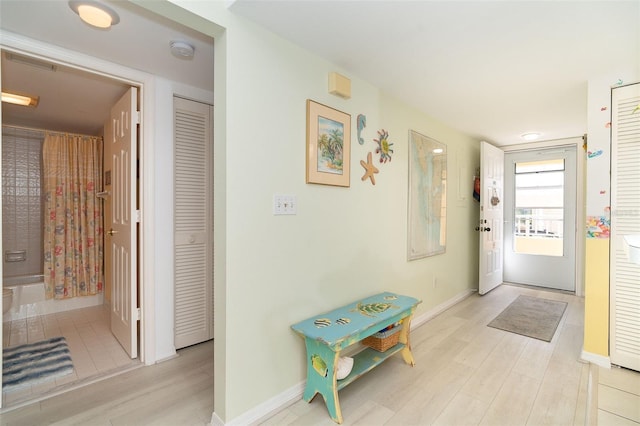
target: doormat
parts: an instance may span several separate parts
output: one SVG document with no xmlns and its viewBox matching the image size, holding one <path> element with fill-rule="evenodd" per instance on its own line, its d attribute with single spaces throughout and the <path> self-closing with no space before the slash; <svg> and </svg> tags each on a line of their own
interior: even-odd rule
<svg viewBox="0 0 640 426">
<path fill-rule="evenodd" d="M 554 334 L 567 306 L 566 302 L 557 301 L 521 295 L 487 325 L 491 327 L 526 336 L 549 342 L 553 338 Z"/>
<path fill-rule="evenodd" d="M 3 349 L 3 355 L 2 386 L 3 392 L 15 390 L 54 379 L 71 373 L 74 369 L 68 346 L 64 337 L 57 337 L 34 343 L 22 345 Z"/>
</svg>

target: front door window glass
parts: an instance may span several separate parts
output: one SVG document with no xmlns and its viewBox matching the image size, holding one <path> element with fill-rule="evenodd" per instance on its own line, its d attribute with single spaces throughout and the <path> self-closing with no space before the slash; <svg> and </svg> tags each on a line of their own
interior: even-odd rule
<svg viewBox="0 0 640 426">
<path fill-rule="evenodd" d="M 565 165 L 562 159 L 515 163 L 515 190 L 514 233 L 514 252 L 525 254 L 555 256 L 563 256 L 564 176 Z"/>
</svg>

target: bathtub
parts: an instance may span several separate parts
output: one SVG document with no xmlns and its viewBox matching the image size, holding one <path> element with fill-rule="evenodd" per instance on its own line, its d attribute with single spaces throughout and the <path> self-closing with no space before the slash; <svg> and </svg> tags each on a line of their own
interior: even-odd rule
<svg viewBox="0 0 640 426">
<path fill-rule="evenodd" d="M 8 312 L 3 315 L 3 322 L 11 321 L 33 317 L 40 315 L 45 315 L 93 306 L 103 305 L 104 299 L 104 293 L 92 296 L 77 297 L 63 300 L 45 299 L 44 282 L 43 275 L 29 275 L 31 276 L 9 277 L 3 279 L 3 288 L 8 288 L 13 290 L 13 300 L 11 308 Z"/>
</svg>

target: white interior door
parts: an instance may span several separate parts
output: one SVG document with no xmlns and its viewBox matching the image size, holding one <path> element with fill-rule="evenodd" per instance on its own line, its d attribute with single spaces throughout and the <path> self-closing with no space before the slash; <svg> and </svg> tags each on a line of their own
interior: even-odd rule
<svg viewBox="0 0 640 426">
<path fill-rule="evenodd" d="M 505 201 L 504 210 L 506 227 L 505 231 L 504 264 L 504 281 L 569 291 L 575 291 L 576 213 L 576 146 L 530 151 L 512 152 L 505 154 Z"/>
<path fill-rule="evenodd" d="M 480 218 L 477 229 L 480 235 L 479 276 L 479 294 L 483 295 L 503 283 L 503 202 L 504 170 L 504 151 L 485 142 L 481 142 Z"/>
<path fill-rule="evenodd" d="M 612 96 L 611 210 L 610 257 L 610 359 L 613 364 L 640 371 L 640 266 L 629 259 L 628 250 L 623 241 L 624 235 L 640 235 L 640 220 L 637 215 L 640 210 L 640 115 L 640 83 L 612 89 Z"/>
<path fill-rule="evenodd" d="M 175 97 L 174 104 L 174 252 L 175 265 L 174 280 L 175 285 L 174 298 L 175 313 L 174 342 L 176 349 L 199 343 L 213 338 L 213 225 L 212 202 L 212 157 L 213 109 L 211 105 Z"/>
<path fill-rule="evenodd" d="M 111 177 L 112 181 L 111 220 L 106 233 L 106 243 L 111 256 L 112 293 L 111 298 L 111 330 L 122 346 L 132 358 L 137 358 L 137 328 L 139 316 L 137 292 L 137 224 L 138 220 L 137 203 L 137 127 L 138 123 L 137 100 L 137 89 L 132 87 L 111 109 L 110 120 L 111 130 L 104 133 L 112 135 L 108 142 L 110 147 L 107 151 L 111 153 Z"/>
</svg>

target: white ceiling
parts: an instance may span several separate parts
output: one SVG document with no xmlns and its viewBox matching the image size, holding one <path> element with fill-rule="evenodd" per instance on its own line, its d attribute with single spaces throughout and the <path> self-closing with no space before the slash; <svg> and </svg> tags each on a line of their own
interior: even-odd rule
<svg viewBox="0 0 640 426">
<path fill-rule="evenodd" d="M 343 74 L 365 80 L 433 117 L 476 138 L 502 145 L 521 143 L 520 134 L 533 131 L 541 132 L 543 141 L 578 136 L 587 132 L 587 80 L 636 69 L 640 74 L 640 1 L 421 1 L 237 0 L 230 5 L 231 11 L 254 21 L 338 65 Z M 80 21 L 65 0 L 0 0 L 0 27 L 5 30 L 208 90 L 213 90 L 213 40 L 124 1 L 106 1 L 120 16 L 121 22 L 107 31 L 93 29 Z M 3 122 L 81 133 L 95 133 L 101 126 L 109 106 L 125 89 L 119 82 L 60 68 L 52 74 L 6 61 L 2 56 L 2 88 L 40 95 L 40 106 L 33 111 L 3 105 Z M 188 41 L 195 46 L 196 54 L 192 61 L 178 59 L 169 53 L 169 42 L 176 39 Z"/>
<path fill-rule="evenodd" d="M 0 28 L 5 31 L 65 48 L 203 89 L 213 91 L 213 39 L 179 25 L 128 2 L 119 1 L 105 2 L 119 14 L 120 22 L 108 30 L 95 29 L 82 22 L 70 8 L 66 0 L 0 0 Z M 52 130 L 91 134 L 99 134 L 111 106 L 126 91 L 127 86 L 115 80 L 61 66 L 54 72 L 8 60 L 3 53 L 1 65 L 1 81 L 3 90 L 15 91 L 40 96 L 40 103 L 36 109 L 2 104 L 2 123 Z M 195 54 L 192 60 L 179 59 L 170 53 L 169 43 L 173 40 L 186 41 L 195 47 Z"/>
<path fill-rule="evenodd" d="M 580 136 L 587 132 L 587 80 L 631 70 L 640 75 L 640 1 L 344 1 L 310 0 L 306 1 L 236 0 L 230 9 L 340 66 L 347 76 L 358 77 L 449 125 L 475 137 L 501 145 L 508 145 L 522 142 L 521 135 L 527 132 L 541 132 L 543 140 Z"/>
</svg>

